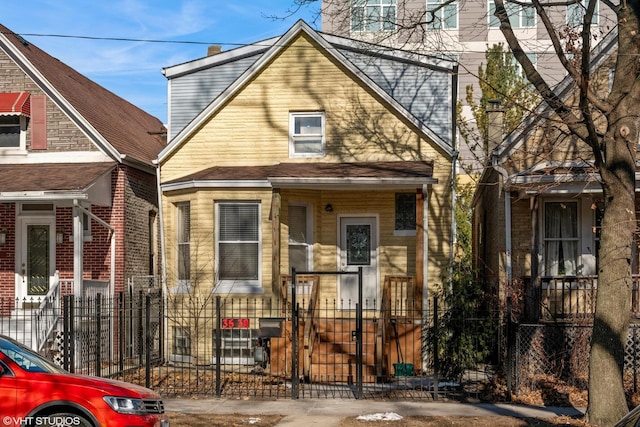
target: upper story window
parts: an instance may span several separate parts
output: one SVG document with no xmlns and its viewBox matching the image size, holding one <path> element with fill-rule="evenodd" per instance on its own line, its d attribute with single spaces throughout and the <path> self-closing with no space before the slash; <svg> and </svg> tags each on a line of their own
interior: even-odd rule
<svg viewBox="0 0 640 427">
<path fill-rule="evenodd" d="M 0 92 L 0 149 L 26 150 L 26 130 L 31 108 L 30 101 L 30 94 L 27 92 Z"/>
<path fill-rule="evenodd" d="M 396 30 L 396 0 L 352 0 L 351 13 L 351 31 L 356 32 L 365 32 L 388 31 Z"/>
<path fill-rule="evenodd" d="M 445 0 L 427 0 L 427 10 L 433 11 L 433 22 L 428 24 L 428 30 L 439 30 L 443 29 L 445 30 L 456 29 L 458 26 L 458 3 L 456 2 L 450 3 L 442 6 Z M 431 19 L 430 15 L 427 19 Z"/>
<path fill-rule="evenodd" d="M 587 6 L 588 6 L 588 0 L 580 0 L 575 3 L 568 5 L 566 14 L 567 18 L 567 24 L 572 27 L 577 27 L 582 25 Z M 595 9 L 592 18 L 592 25 L 598 25 L 598 21 L 599 3 L 596 3 Z"/>
<path fill-rule="evenodd" d="M 578 203 L 575 201 L 555 201 L 544 203 L 544 255 L 545 275 L 552 276 L 576 275 L 578 267 L 579 230 L 578 223 Z"/>
<path fill-rule="evenodd" d="M 536 14 L 533 6 L 524 6 L 504 1 L 505 8 L 509 17 L 509 21 L 513 29 L 514 28 L 528 28 L 535 27 L 536 23 Z M 492 28 L 498 28 L 500 25 L 500 21 L 495 15 L 495 9 L 496 9 L 494 0 L 489 0 L 489 26 Z"/>
<path fill-rule="evenodd" d="M 290 113 L 290 157 L 322 157 L 325 153 L 325 117 L 323 112 L 312 112 L 308 113 Z"/>
<path fill-rule="evenodd" d="M 0 116 L 0 147 L 5 148 L 21 148 L 21 116 Z"/>
</svg>

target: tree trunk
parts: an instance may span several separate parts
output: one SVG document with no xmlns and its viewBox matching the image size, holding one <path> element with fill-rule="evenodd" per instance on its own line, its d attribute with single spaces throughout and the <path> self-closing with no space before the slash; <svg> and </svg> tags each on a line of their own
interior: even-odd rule
<svg viewBox="0 0 640 427">
<path fill-rule="evenodd" d="M 598 265 L 598 283 L 595 314 L 589 364 L 589 399 L 587 415 L 590 423 L 602 427 L 613 426 L 618 419 L 628 412 L 623 383 L 623 369 L 625 348 L 630 315 L 632 283 L 631 276 L 631 264 L 633 237 L 636 228 L 635 209 L 635 141 L 639 140 L 636 127 L 632 121 L 618 120 L 612 117 L 611 124 L 604 140 L 604 164 L 599 167 L 603 188 L 605 207 L 602 225 Z"/>
</svg>

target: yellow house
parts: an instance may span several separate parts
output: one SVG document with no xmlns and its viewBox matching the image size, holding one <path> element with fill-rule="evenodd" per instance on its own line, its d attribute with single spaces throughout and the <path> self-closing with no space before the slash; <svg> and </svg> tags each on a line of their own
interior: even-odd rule
<svg viewBox="0 0 640 427">
<path fill-rule="evenodd" d="M 442 281 L 451 258 L 454 189 L 456 65 L 443 59 L 366 44 L 317 32 L 300 20 L 285 35 L 228 51 L 212 49 L 207 57 L 163 69 L 169 83 L 169 133 L 171 141 L 158 157 L 161 190 L 167 289 L 172 293 L 188 293 L 268 297 L 278 302 L 286 298 L 292 269 L 306 273 L 355 271 L 362 267 L 362 302 L 354 275 L 324 274 L 315 289 L 299 288 L 303 296 L 315 291 L 320 299 L 336 300 L 336 310 L 352 310 L 358 302 L 369 313 L 379 310 L 386 284 L 396 280 L 408 286 L 402 292 L 418 310 L 427 310 L 429 293 Z"/>
</svg>

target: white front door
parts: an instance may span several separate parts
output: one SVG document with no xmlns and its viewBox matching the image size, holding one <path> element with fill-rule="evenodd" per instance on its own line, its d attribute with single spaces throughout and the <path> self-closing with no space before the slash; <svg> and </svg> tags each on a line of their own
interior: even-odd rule
<svg viewBox="0 0 640 427">
<path fill-rule="evenodd" d="M 20 235 L 18 239 L 17 256 L 16 297 L 27 302 L 38 299 L 46 294 L 53 282 L 55 273 L 55 218 L 19 218 L 19 224 Z M 19 303 L 18 308 L 32 306 Z"/>
<path fill-rule="evenodd" d="M 340 217 L 339 248 L 339 271 L 357 272 L 360 266 L 363 270 L 363 286 L 362 295 L 363 299 L 362 306 L 364 310 L 379 308 L 378 236 L 377 217 L 370 216 L 366 217 Z M 358 302 L 358 275 L 339 275 L 339 309 L 355 309 Z"/>
</svg>

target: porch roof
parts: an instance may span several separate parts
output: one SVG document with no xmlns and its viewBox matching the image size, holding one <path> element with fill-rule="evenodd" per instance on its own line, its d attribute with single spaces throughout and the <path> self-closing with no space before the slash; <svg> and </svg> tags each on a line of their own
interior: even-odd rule
<svg viewBox="0 0 640 427">
<path fill-rule="evenodd" d="M 433 161 L 397 161 L 395 162 L 351 162 L 329 163 L 281 163 L 273 165 L 228 167 L 224 166 L 215 166 L 162 184 L 163 190 L 167 191 L 187 188 L 244 186 L 282 188 L 355 188 L 359 187 L 396 188 L 418 187 L 427 184 L 435 184 L 438 180 L 433 178 Z"/>
<path fill-rule="evenodd" d="M 0 201 L 61 200 L 81 199 L 104 205 L 106 201 L 105 196 L 110 199 L 110 172 L 116 166 L 115 162 L 101 162 L 97 163 L 59 163 L 37 164 L 11 164 L 3 165 L 0 169 Z"/>
</svg>

